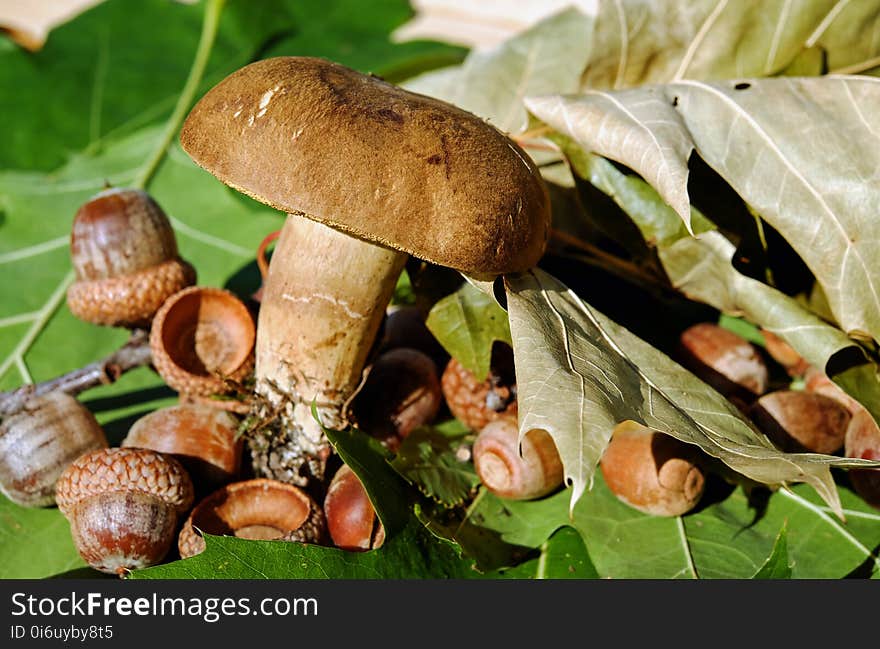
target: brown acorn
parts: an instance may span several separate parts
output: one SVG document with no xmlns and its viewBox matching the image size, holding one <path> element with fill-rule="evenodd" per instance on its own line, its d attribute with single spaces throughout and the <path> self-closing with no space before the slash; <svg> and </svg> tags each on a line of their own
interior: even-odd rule
<svg viewBox="0 0 880 649">
<path fill-rule="evenodd" d="M 191 506 L 193 499 L 193 485 L 183 466 L 171 456 L 145 449 L 115 447 L 97 450 L 82 455 L 65 470 L 57 484 L 56 501 L 60 510 L 70 523 L 72 537 L 79 554 L 93 568 L 102 572 L 122 575 L 127 571 L 155 565 L 163 560 L 174 543 L 179 516 Z"/>
<path fill-rule="evenodd" d="M 504 416 L 517 414 L 516 385 L 512 348 L 508 344 L 496 342 L 493 346 L 489 375 L 480 379 L 453 357 L 449 362 L 441 377 L 441 388 L 450 412 L 472 430 L 479 431 L 490 422 Z"/>
<path fill-rule="evenodd" d="M 236 295 L 226 289 L 198 286 L 193 286 L 182 290 L 169 297 L 156 313 L 150 333 L 150 344 L 155 368 L 170 387 L 182 394 L 198 396 L 222 395 L 231 391 L 227 381 L 241 382 L 254 370 L 254 347 L 256 336 L 256 326 L 250 310 Z"/>
<path fill-rule="evenodd" d="M 602 456 L 600 467 L 607 486 L 622 502 L 644 513 L 660 516 L 679 516 L 691 511 L 698 503 L 705 491 L 705 474 L 703 469 L 701 452 L 698 447 L 680 441 L 670 435 L 656 431 L 633 421 L 624 421 L 615 427 L 611 439 Z"/>
<path fill-rule="evenodd" d="M 380 355 L 372 366 L 363 386 L 354 399 L 352 405 L 353 417 L 359 429 L 381 440 L 385 445 L 393 450 L 416 428 L 432 421 L 437 415 L 443 400 L 436 364 L 426 354 L 414 349 L 402 347 L 390 350 Z"/>
<path fill-rule="evenodd" d="M 254 540 L 271 540 L 294 541 L 319 544 L 324 542 L 326 535 L 326 523 L 323 511 L 305 491 L 293 485 L 270 479 L 258 478 L 228 484 L 201 500 L 191 512 L 178 537 L 178 548 L 182 559 L 201 553 L 206 547 L 205 542 L 199 531 L 218 536 L 223 535 Z"/>
<path fill-rule="evenodd" d="M 799 376 L 803 376 L 809 367 L 809 363 L 785 341 L 780 337 L 768 330 L 762 328 L 761 332 L 763 336 L 766 350 L 771 357 L 783 367 L 790 376 L 794 377 Z"/>
<path fill-rule="evenodd" d="M 749 414 L 759 429 L 777 446 L 785 452 L 813 452 L 827 454 L 833 454 L 843 448 L 847 427 L 850 423 L 851 415 L 849 411 L 841 402 L 822 394 L 803 391 L 785 390 L 777 390 L 762 396 L 750 409 Z"/>
<path fill-rule="evenodd" d="M 870 413 L 866 409 L 862 408 L 853 414 L 846 432 L 844 450 L 845 457 L 859 458 L 876 461 L 880 459 L 880 428 Z M 880 469 L 871 469 L 851 468 L 848 472 L 849 479 L 854 490 L 871 506 L 880 509 Z"/>
<path fill-rule="evenodd" d="M 67 290 L 67 304 L 73 314 L 79 319 L 99 325 L 146 328 L 166 298 L 176 292 L 195 283 L 196 273 L 192 265 L 180 257 L 173 229 L 165 212 L 147 193 L 139 189 L 111 188 L 96 194 L 80 207 L 74 218 L 70 243 L 71 258 L 77 279 Z"/>
<path fill-rule="evenodd" d="M 343 464 L 333 476 L 324 500 L 324 508 L 329 534 L 335 546 L 350 551 L 362 551 L 381 547 L 385 537 L 384 527 L 379 519 L 364 487 L 359 478 L 347 465 Z"/>
<path fill-rule="evenodd" d="M 524 437 L 520 446 L 516 417 L 510 415 L 490 421 L 481 429 L 474 442 L 472 452 L 475 469 L 482 483 L 489 491 L 502 498 L 514 500 L 529 500 L 547 495 L 561 486 L 564 479 L 564 470 L 555 443 L 549 433 L 540 429 L 531 430 Z"/>
<path fill-rule="evenodd" d="M 756 347 L 740 336 L 714 323 L 702 322 L 689 327 L 680 335 L 679 346 L 679 353 L 681 364 L 744 411 L 760 395 L 766 391 L 768 382 L 768 369 Z"/>
<path fill-rule="evenodd" d="M 0 427 L 0 491 L 19 505 L 30 507 L 42 507 L 54 504 L 56 482 L 67 466 L 87 451 L 107 447 L 108 443 L 104 432 L 92 413 L 74 397 L 62 392 L 55 391 L 29 400 L 22 410 L 4 418 Z"/>
<path fill-rule="evenodd" d="M 240 420 L 229 412 L 202 404 L 182 403 L 158 409 L 141 417 L 133 423 L 120 446 L 146 448 L 172 455 L 181 462 L 191 476 L 197 491 L 208 492 L 237 478 L 240 470 L 243 440 L 235 438 Z"/>
</svg>

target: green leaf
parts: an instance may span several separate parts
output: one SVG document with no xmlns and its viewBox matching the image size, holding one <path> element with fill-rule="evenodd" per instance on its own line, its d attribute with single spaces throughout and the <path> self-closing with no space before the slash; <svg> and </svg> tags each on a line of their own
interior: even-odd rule
<svg viewBox="0 0 880 649">
<path fill-rule="evenodd" d="M 541 545 L 539 556 L 522 563 L 502 573 L 506 578 L 527 579 L 594 579 L 600 576 L 591 562 L 582 539 L 575 529 L 568 527 L 564 527 L 554 532 L 550 538 Z"/>
<path fill-rule="evenodd" d="M 411 432 L 402 442 L 391 464 L 402 476 L 417 486 L 422 493 L 444 506 L 451 507 L 461 505 L 473 492 L 480 482 L 471 462 L 469 452 L 465 457 L 460 456 L 460 451 L 468 451 L 468 446 L 462 438 L 469 432 L 459 421 L 452 420 L 457 423 L 459 429 L 455 435 L 448 435 L 442 428 L 434 426 L 423 426 Z"/>
<path fill-rule="evenodd" d="M 483 527 L 499 534 L 504 542 L 538 549 L 555 531 L 570 526 L 579 532 L 600 578 L 647 579 L 696 578 L 707 579 L 750 579 L 769 563 L 768 557 L 790 565 L 792 579 L 827 579 L 880 576 L 876 549 L 880 540 L 880 515 L 846 487 L 839 488 L 846 522 L 841 522 L 805 485 L 775 492 L 757 488 L 750 496 L 744 489 L 725 486 L 715 476 L 696 511 L 680 517 L 658 517 L 641 513 L 618 500 L 598 474 L 593 489 L 583 497 L 569 514 L 570 495 L 566 489 L 541 500 L 521 502 L 505 500 L 486 494 L 473 514 Z M 779 547 L 780 530 L 784 528 L 787 560 Z"/>
<path fill-rule="evenodd" d="M 697 446 L 738 473 L 761 483 L 775 485 L 797 482 L 809 482 L 835 511 L 839 511 L 839 501 L 829 467 L 851 467 L 865 461 L 811 453 L 794 454 L 781 452 L 742 415 L 728 400 L 656 349 L 596 311 L 555 278 L 537 268 L 505 279 L 518 389 L 519 428 L 522 435 L 533 428 L 545 429 L 553 438 L 560 455 L 568 482 L 572 485 L 572 507 L 590 484 L 615 425 L 629 419 Z"/>
<path fill-rule="evenodd" d="M 55 508 L 27 508 L 19 506 L 4 497 L 0 497 L 0 567 L 0 579 L 41 579 L 55 574 L 86 567 L 85 563 L 80 557 L 73 543 L 68 522 Z"/>
<path fill-rule="evenodd" d="M 450 355 L 478 377 L 488 376 L 490 368 L 492 347 L 494 340 L 511 344 L 510 330 L 506 313 L 491 296 L 466 281 L 457 291 L 439 300 L 431 309 L 426 321 L 426 326 Z"/>
<path fill-rule="evenodd" d="M 792 573 L 791 566 L 789 562 L 786 537 L 786 529 L 784 526 L 780 531 L 777 537 L 770 555 L 758 571 L 753 575 L 752 579 L 790 579 Z"/>
</svg>

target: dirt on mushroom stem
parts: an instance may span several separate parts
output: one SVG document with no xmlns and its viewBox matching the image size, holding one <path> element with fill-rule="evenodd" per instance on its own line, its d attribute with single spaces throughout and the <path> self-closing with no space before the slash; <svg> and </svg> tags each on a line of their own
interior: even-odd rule
<svg viewBox="0 0 880 649">
<path fill-rule="evenodd" d="M 290 215 L 279 237 L 268 272 L 258 318 L 256 349 L 256 397 L 251 418 L 257 425 L 246 435 L 255 475 L 320 490 L 331 447 L 312 411 L 313 401 L 323 426 L 339 430 L 348 426 L 347 407 L 362 382 L 367 361 L 398 278 L 408 257 L 405 253 L 369 243 L 299 215 Z"/>
</svg>

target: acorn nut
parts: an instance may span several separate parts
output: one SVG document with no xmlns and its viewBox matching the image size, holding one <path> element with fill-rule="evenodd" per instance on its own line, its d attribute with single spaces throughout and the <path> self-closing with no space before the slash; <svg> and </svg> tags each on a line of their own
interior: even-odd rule
<svg viewBox="0 0 880 649">
<path fill-rule="evenodd" d="M 711 322 L 701 322 L 687 328 L 680 336 L 679 343 L 681 364 L 744 411 L 760 395 L 766 391 L 768 382 L 768 369 L 757 348 L 748 341 L 729 330 Z"/>
<path fill-rule="evenodd" d="M 133 328 L 146 328 L 166 298 L 176 292 L 195 283 L 196 272 L 192 265 L 180 257 L 174 233 L 168 217 L 154 199 L 140 189 L 112 188 L 96 194 L 80 207 L 74 218 L 70 242 L 71 259 L 77 278 L 67 291 L 67 303 L 71 312 L 79 319 L 99 325 Z"/>
<path fill-rule="evenodd" d="M 326 536 L 326 520 L 320 507 L 305 491 L 293 485 L 266 478 L 258 478 L 227 484 L 203 499 L 193 508 L 178 537 L 178 549 L 182 558 L 188 558 L 204 551 L 206 543 L 200 532 L 221 536 L 234 536 L 239 538 L 255 540 L 275 540 L 321 544 Z"/>
<path fill-rule="evenodd" d="M 515 500 L 527 500 L 542 497 L 554 491 L 562 485 L 564 478 L 563 466 L 555 444 L 550 434 L 541 429 L 533 429 L 523 436 L 520 453 L 519 433 L 516 417 L 506 416 L 489 422 L 481 429 L 474 442 L 472 452 L 475 469 L 483 485 L 490 491 L 501 498 Z"/>
<path fill-rule="evenodd" d="M 670 435 L 656 431 L 628 419 L 614 427 L 611 439 L 602 456 L 600 467 L 606 484 L 619 500 L 631 507 L 646 514 L 661 516 L 680 516 L 690 511 L 697 505 L 705 490 L 705 475 L 701 465 L 701 453 L 698 447 L 680 441 Z"/>
<path fill-rule="evenodd" d="M 336 547 L 350 551 L 363 551 L 381 547 L 385 537 L 384 527 L 378 517 L 366 491 L 358 476 L 344 463 L 333 476 L 324 500 L 324 510 L 331 539 Z"/>
<path fill-rule="evenodd" d="M 380 355 L 372 366 L 363 387 L 352 402 L 353 417 L 359 429 L 382 441 L 390 450 L 396 450 L 402 440 L 415 429 L 432 421 L 438 414 L 443 398 L 435 363 L 426 354 L 414 349 L 402 347 L 390 350 Z"/>
<path fill-rule="evenodd" d="M 122 447 L 144 448 L 172 455 L 183 464 L 193 481 L 196 491 L 209 492 L 235 479 L 239 473 L 242 454 L 242 440 L 236 438 L 239 421 L 233 414 L 207 405 L 184 403 L 158 409 L 141 417 L 133 423 L 121 444 Z"/>
<path fill-rule="evenodd" d="M 57 391 L 29 399 L 22 410 L 4 418 L 0 427 L 0 490 L 15 503 L 29 507 L 42 507 L 54 504 L 56 482 L 67 466 L 87 451 L 107 447 L 108 443 L 104 432 L 92 413 L 74 397 L 62 392 Z"/>
<path fill-rule="evenodd" d="M 70 522 L 72 536 L 79 554 L 92 568 L 106 573 L 122 575 L 127 571 L 152 566 L 162 561 L 174 543 L 179 516 L 191 506 L 193 499 L 193 485 L 183 466 L 173 457 L 146 449 L 113 447 L 90 452 L 81 456 L 64 471 L 57 484 L 56 501 L 60 510 Z"/>
<path fill-rule="evenodd" d="M 472 430 L 479 431 L 489 423 L 503 416 L 517 414 L 516 385 L 512 348 L 505 343 L 496 342 L 493 346 L 489 374 L 481 380 L 454 358 L 449 361 L 441 377 L 441 388 L 450 412 Z"/>
<path fill-rule="evenodd" d="M 778 390 L 762 396 L 749 410 L 749 415 L 759 429 L 777 446 L 785 452 L 809 452 L 832 454 L 843 448 L 847 427 L 850 423 L 851 413 L 841 402 L 822 394 L 803 391 Z"/>
<path fill-rule="evenodd" d="M 880 428 L 868 410 L 862 408 L 853 414 L 845 435 L 844 453 L 846 457 L 860 458 L 870 460 L 880 460 Z M 874 507 L 880 509 L 880 469 L 872 469 L 850 468 L 848 474 L 852 487 L 865 502 Z"/>
</svg>

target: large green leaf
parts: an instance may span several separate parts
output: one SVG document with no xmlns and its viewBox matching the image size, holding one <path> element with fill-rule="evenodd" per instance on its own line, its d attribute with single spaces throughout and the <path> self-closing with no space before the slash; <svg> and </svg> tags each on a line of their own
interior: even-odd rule
<svg viewBox="0 0 880 649">
<path fill-rule="evenodd" d="M 698 509 L 682 517 L 657 517 L 638 512 L 617 499 L 597 474 L 594 488 L 569 511 L 570 495 L 567 489 L 541 500 L 524 502 L 506 501 L 487 494 L 472 514 L 484 528 L 499 533 L 506 542 L 539 549 L 556 530 L 570 526 L 579 532 L 600 578 L 669 579 L 676 578 L 725 579 L 751 579 L 763 569 L 778 578 L 785 565 L 790 566 L 791 577 L 799 579 L 831 579 L 880 576 L 877 549 L 880 538 L 880 515 L 845 487 L 840 487 L 845 522 L 833 516 L 829 508 L 818 502 L 810 489 L 802 485 L 772 493 L 759 489 L 750 496 L 741 487 L 731 491 L 716 485 Z M 785 552 L 779 546 L 779 536 L 784 528 Z"/>
<path fill-rule="evenodd" d="M 696 445 L 737 472 L 765 485 L 809 482 L 836 512 L 841 507 L 830 472 L 830 466 L 854 467 L 865 461 L 810 453 L 794 454 L 782 453 L 724 397 L 662 353 L 598 312 L 556 279 L 537 268 L 505 279 L 518 389 L 519 426 L 522 435 L 532 429 L 544 429 L 553 437 L 572 489 L 572 507 L 588 488 L 615 425 L 629 419 Z"/>
<path fill-rule="evenodd" d="M 880 186 L 873 174 L 880 163 L 877 116 L 868 107 L 880 98 L 880 82 L 873 77 L 830 77 L 769 79 L 722 83 L 686 81 L 616 92 L 593 91 L 579 96 L 555 96 L 526 99 L 530 110 L 540 119 L 589 150 L 627 165 L 647 180 L 687 223 L 690 219 L 690 201 L 687 186 L 689 155 L 695 150 L 759 214 L 787 240 L 815 275 L 841 328 L 850 336 L 880 337 L 880 291 L 875 282 L 880 273 L 880 257 L 873 232 L 873 207 L 880 197 Z"/>
</svg>

